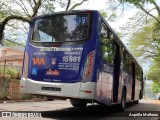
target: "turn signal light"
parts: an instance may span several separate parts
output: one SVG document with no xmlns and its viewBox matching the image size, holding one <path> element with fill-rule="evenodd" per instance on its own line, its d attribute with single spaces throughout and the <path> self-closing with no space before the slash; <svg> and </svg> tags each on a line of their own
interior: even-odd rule
<svg viewBox="0 0 160 120">
<path fill-rule="evenodd" d="M 26 51 L 24 57 L 23 70 L 23 77 L 27 78 L 28 76 L 28 53 Z"/>
</svg>

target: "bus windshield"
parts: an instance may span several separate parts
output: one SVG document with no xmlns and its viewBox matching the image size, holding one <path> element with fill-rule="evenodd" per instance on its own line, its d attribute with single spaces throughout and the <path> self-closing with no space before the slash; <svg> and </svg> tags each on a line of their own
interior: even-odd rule
<svg viewBox="0 0 160 120">
<path fill-rule="evenodd" d="M 36 19 L 33 32 L 32 41 L 33 42 L 58 42 L 75 41 L 83 40 L 87 39 L 89 32 L 89 21 L 90 15 L 88 14 L 73 14 L 65 15 L 59 14 L 61 15 L 52 15 L 37 19 Z"/>
</svg>

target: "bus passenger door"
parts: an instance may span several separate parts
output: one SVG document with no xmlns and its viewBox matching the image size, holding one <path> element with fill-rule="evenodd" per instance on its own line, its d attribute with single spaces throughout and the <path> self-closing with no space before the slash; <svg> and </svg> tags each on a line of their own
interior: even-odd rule
<svg viewBox="0 0 160 120">
<path fill-rule="evenodd" d="M 135 96 L 135 64 L 132 60 L 132 93 L 131 100 L 134 100 Z"/>
<path fill-rule="evenodd" d="M 118 43 L 115 42 L 115 48 L 116 46 L 115 53 L 114 67 L 113 80 L 113 102 L 117 102 L 118 100 L 118 96 L 119 82 L 120 67 L 121 58 L 120 55 L 121 57 L 120 52 L 120 45 L 119 47 Z"/>
<path fill-rule="evenodd" d="M 105 104 L 110 105 L 112 101 L 113 89 L 113 82 L 114 66 L 115 56 L 116 50 L 116 46 L 113 37 L 114 37 L 110 30 L 108 29 L 106 25 L 102 23 L 100 40 L 101 44 L 101 64 L 99 76 L 97 84 L 97 101 L 98 101 Z"/>
</svg>

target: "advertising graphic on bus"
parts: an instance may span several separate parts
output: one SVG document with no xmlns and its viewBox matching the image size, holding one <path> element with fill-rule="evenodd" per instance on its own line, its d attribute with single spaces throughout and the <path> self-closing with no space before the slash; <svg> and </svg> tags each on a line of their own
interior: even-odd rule
<svg viewBox="0 0 160 120">
<path fill-rule="evenodd" d="M 85 107 L 88 103 L 92 102 L 101 103 L 108 105 L 116 104 L 120 104 L 122 109 L 124 110 L 126 102 L 132 102 L 134 101 L 138 103 L 139 99 L 141 99 L 143 95 L 143 81 L 144 77 L 142 69 L 138 63 L 131 54 L 99 12 L 94 10 L 78 10 L 80 11 L 58 12 L 53 14 L 49 14 L 40 16 L 33 18 L 30 22 L 30 28 L 26 45 L 24 56 L 22 75 L 21 82 L 21 91 L 25 93 L 59 98 L 70 99 L 71 104 L 75 107 Z"/>
</svg>

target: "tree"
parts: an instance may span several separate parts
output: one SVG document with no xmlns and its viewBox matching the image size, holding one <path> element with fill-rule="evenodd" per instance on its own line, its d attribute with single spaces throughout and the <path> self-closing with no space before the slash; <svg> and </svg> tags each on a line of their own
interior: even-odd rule
<svg viewBox="0 0 160 120">
<path fill-rule="evenodd" d="M 83 0 L 79 3 L 75 3 L 72 7 L 70 7 L 71 3 L 71 0 L 68 0 L 67 7 L 66 6 L 66 11 L 69 11 L 74 9 L 78 6 L 82 5 L 85 1 L 89 1 L 87 0 Z M 70 8 L 70 9 L 69 10 L 69 8 Z"/>
<path fill-rule="evenodd" d="M 29 0 L 10 0 L 6 1 L 1 1 L 0 4 L 1 8 L 0 6 L 0 43 L 2 43 L 2 38 L 4 37 L 4 33 L 5 27 L 11 20 L 16 20 L 24 22 L 29 23 L 30 19 L 36 16 L 41 13 L 48 12 L 53 12 L 55 8 L 54 5 L 55 3 L 59 3 L 62 6 L 64 6 L 65 2 L 62 2 L 62 0 Z M 68 9 L 71 3 L 71 1 L 69 0 L 68 1 L 66 10 L 72 10 L 76 8 L 76 7 L 80 5 L 87 0 L 82 0 L 82 2 L 73 4 L 73 6 L 69 9 Z M 13 9 L 12 6 L 14 5 L 18 7 L 17 10 Z"/>
<path fill-rule="evenodd" d="M 154 29 L 153 19 L 151 19 L 147 21 L 147 24 L 149 24 L 145 27 L 140 28 L 142 29 L 138 29 L 138 31 L 134 30 L 137 31 L 133 33 L 131 38 L 129 42 L 129 44 L 131 51 L 134 55 L 135 56 L 140 60 L 142 60 L 143 63 L 145 61 L 143 60 L 154 59 L 156 62 L 157 60 L 157 58 L 160 52 L 160 46 L 158 42 L 158 38 L 159 39 L 155 33 L 154 31 L 155 27 Z"/>
<path fill-rule="evenodd" d="M 131 22 L 126 25 L 128 26 L 125 26 L 126 30 L 126 34 L 130 34 L 129 38 L 131 39 L 128 42 L 131 50 L 134 55 L 141 60 L 141 63 L 144 63 L 144 60 L 148 60 L 152 62 L 150 68 L 147 73 L 147 79 L 153 80 L 154 81 L 156 85 L 160 86 L 160 71 L 159 67 L 160 59 L 160 37 L 159 39 L 160 33 L 160 8 L 157 1 L 159 0 L 119 0 L 120 3 L 124 4 L 128 3 L 133 5 L 139 8 L 140 12 L 133 17 L 131 18 Z M 153 12 L 154 11 L 158 14 L 153 14 Z M 149 7 L 152 6 L 152 8 Z"/>
<path fill-rule="evenodd" d="M 157 0 L 117 0 L 122 4 L 128 4 L 128 3 L 133 5 L 138 8 L 139 8 L 140 12 L 138 12 L 135 16 L 131 18 L 132 21 L 127 24 L 129 25 L 125 26 L 126 28 L 128 27 L 130 28 L 125 31 L 129 31 L 125 33 L 132 35 L 134 33 L 139 32 L 139 30 L 148 27 L 148 19 L 151 19 L 152 21 L 152 22 L 151 24 L 151 20 L 149 24 L 151 25 L 152 24 L 153 30 L 152 28 L 152 33 L 157 36 L 156 34 L 159 33 L 160 27 L 160 8 L 156 1 L 159 1 Z M 156 11 L 156 15 L 155 13 Z M 131 37 L 130 35 L 129 37 Z M 139 27 L 141 28 L 138 28 Z"/>
<path fill-rule="evenodd" d="M 147 74 L 147 78 L 151 80 L 154 80 L 155 83 L 159 85 L 160 85 L 160 69 L 159 65 L 160 67 L 160 62 L 156 62 L 153 64 L 152 65 L 149 70 Z"/>
<path fill-rule="evenodd" d="M 13 2 L 9 1 L 5 2 L 6 1 L 2 1 L 1 5 L 2 5 L 1 9 L 3 10 L 0 13 L 2 18 L 0 18 L 1 22 L 0 23 L 0 43 L 2 39 L 4 34 L 4 30 L 6 25 L 9 21 L 14 19 L 29 23 L 29 20 L 33 17 L 37 15 L 39 7 L 41 6 L 41 0 L 36 0 L 38 1 L 34 0 L 33 1 L 29 0 L 25 1 L 23 0 L 13 0 Z M 17 10 L 13 10 L 10 5 L 11 4 L 7 4 L 7 2 L 10 2 L 11 3 L 19 6 L 23 12 L 18 12 Z M 32 13 L 30 15 L 29 11 L 29 7 L 28 9 L 25 5 L 27 3 L 32 9 Z M 12 13 L 7 12 L 9 11 Z"/>
<path fill-rule="evenodd" d="M 154 93 L 160 93 L 160 84 L 154 83 L 152 83 L 151 86 L 151 91 Z"/>
<path fill-rule="evenodd" d="M 118 0 L 119 2 L 125 4 L 123 3 L 128 3 L 132 4 L 138 8 L 142 10 L 148 15 L 155 19 L 159 25 L 160 23 L 160 8 L 156 1 L 157 0 Z M 154 6 L 154 8 L 148 10 L 148 7 L 146 7 L 146 4 L 149 4 Z M 150 13 L 154 10 L 156 10 L 157 14 L 157 16 L 156 16 L 152 13 Z"/>
</svg>

